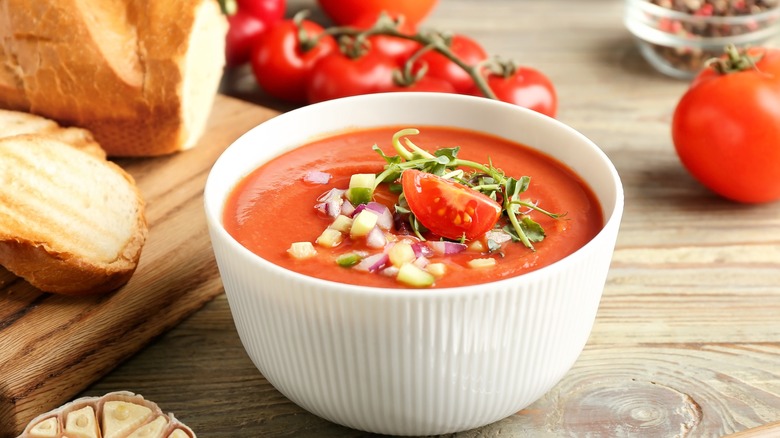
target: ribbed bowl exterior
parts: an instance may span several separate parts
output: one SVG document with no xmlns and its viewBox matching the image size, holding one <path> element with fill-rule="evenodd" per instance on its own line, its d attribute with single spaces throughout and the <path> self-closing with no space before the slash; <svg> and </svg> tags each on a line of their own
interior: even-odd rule
<svg viewBox="0 0 780 438">
<path fill-rule="evenodd" d="M 220 216 L 227 186 L 228 165 L 217 163 L 209 178 L 205 195 L 207 218 L 212 244 L 236 328 L 247 353 L 265 378 L 284 395 L 306 410 L 336 423 L 369 432 L 397 435 L 427 435 L 458 432 L 482 426 L 512 415 L 538 399 L 560 381 L 581 353 L 593 325 L 609 267 L 622 212 L 622 190 L 616 173 L 604 156 L 597 162 L 585 160 L 586 169 L 603 164 L 612 173 L 593 189 L 602 200 L 607 222 L 600 234 L 579 251 L 552 265 L 525 275 L 476 286 L 427 290 L 366 288 L 325 281 L 297 274 L 258 258 L 231 238 L 222 227 Z M 457 97 L 450 108 L 468 118 L 468 99 Z M 421 102 L 440 98 L 423 96 Z M 520 113 L 533 119 L 539 116 Z"/>
</svg>

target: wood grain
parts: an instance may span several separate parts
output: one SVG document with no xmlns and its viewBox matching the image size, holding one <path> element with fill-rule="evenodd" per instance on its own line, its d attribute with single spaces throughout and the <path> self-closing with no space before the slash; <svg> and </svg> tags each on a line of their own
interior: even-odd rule
<svg viewBox="0 0 780 438">
<path fill-rule="evenodd" d="M 599 144 L 616 165 L 625 186 L 626 208 L 612 267 L 595 326 L 583 354 L 559 385 L 525 410 L 495 424 L 450 436 L 460 438 L 495 437 L 719 437 L 780 420 L 780 204 L 741 206 L 717 198 L 694 181 L 679 164 L 670 139 L 669 124 L 674 107 L 688 83 L 659 75 L 642 59 L 622 23 L 623 3 L 618 0 L 442 0 L 425 25 L 468 34 L 481 42 L 490 53 L 512 58 L 544 71 L 556 84 L 560 103 L 559 118 Z M 182 419 L 204 437 L 367 437 L 365 433 L 340 427 L 303 411 L 273 389 L 248 359 L 237 336 L 224 295 L 220 295 L 81 393 L 89 396 L 122 389 L 139 392 Z M 270 100 L 255 85 L 247 68 L 227 72 L 223 92 L 284 111 L 292 106 Z M 209 247 L 205 236 L 194 236 L 188 250 L 172 255 L 180 261 L 201 260 L 191 251 Z M 288 0 L 288 13 L 312 7 L 314 19 L 323 20 L 314 0 Z M 37 299 L 17 283 L 12 308 L 26 307 Z M 170 169 L 171 175 L 149 175 L 146 191 L 177 175 Z M 183 225 L 169 219 L 159 229 L 169 231 Z M 15 313 L 0 305 L 0 322 Z M 228 130 L 230 117 L 224 114 L 220 128 Z M 0 277 L 4 285 L 15 280 Z M 0 377 L 9 376 L 0 366 Z M 152 213 L 164 218 L 163 210 Z"/>
<path fill-rule="evenodd" d="M 111 294 L 77 298 L 41 293 L 22 280 L 0 269 L 0 416 L 0 436 L 10 436 L 34 416 L 68 401 L 101 376 L 223 291 L 206 233 L 205 219 L 202 212 L 202 192 L 209 169 L 223 149 L 247 129 L 273 116 L 275 112 L 219 95 L 206 135 L 195 149 L 163 158 L 126 160 L 120 163 L 134 176 L 147 203 L 147 215 L 150 231 L 137 271 L 127 285 Z"/>
</svg>

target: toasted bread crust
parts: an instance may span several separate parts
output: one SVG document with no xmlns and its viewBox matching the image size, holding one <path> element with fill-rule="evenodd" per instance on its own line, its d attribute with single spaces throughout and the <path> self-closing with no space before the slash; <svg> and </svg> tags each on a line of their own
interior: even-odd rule
<svg viewBox="0 0 780 438">
<path fill-rule="evenodd" d="M 36 133 L 27 133 L 0 139 L 0 171 L 11 182 L 0 186 L 0 265 L 42 291 L 71 295 L 105 293 L 126 284 L 136 270 L 148 232 L 145 216 L 145 203 L 132 177 L 119 166 L 107 160 L 99 145 L 92 140 L 88 130 L 55 127 Z M 96 216 L 113 218 L 110 224 L 90 219 Z M 69 228 L 68 224 L 81 225 L 85 219 L 88 225 L 79 230 Z M 113 196 L 122 198 L 110 207 L 106 199 Z M 64 200 L 57 194 L 63 191 L 73 198 Z M 89 209 L 82 213 L 81 208 Z"/>
<path fill-rule="evenodd" d="M 216 92 L 224 63 L 224 40 L 227 24 L 215 0 L 49 0 L 40 2 L 25 0 L 0 0 L 0 107 L 33 113 L 53 119 L 64 125 L 89 129 L 109 156 L 151 156 L 168 154 L 193 146 L 202 132 Z M 203 40 L 213 42 L 204 47 Z"/>
</svg>

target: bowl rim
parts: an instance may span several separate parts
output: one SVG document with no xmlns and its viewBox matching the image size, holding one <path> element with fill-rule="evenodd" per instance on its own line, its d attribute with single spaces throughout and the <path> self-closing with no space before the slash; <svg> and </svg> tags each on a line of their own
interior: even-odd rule
<svg viewBox="0 0 780 438">
<path fill-rule="evenodd" d="M 254 127 L 238 138 L 221 153 L 207 176 L 203 200 L 207 223 L 211 233 L 215 233 L 230 249 L 235 255 L 253 263 L 259 263 L 263 268 L 303 283 L 306 288 L 316 286 L 318 290 L 363 296 L 369 294 L 379 297 L 407 297 L 411 296 L 428 298 L 472 295 L 476 293 L 485 293 L 485 287 L 489 285 L 491 289 L 497 290 L 506 285 L 520 281 L 532 284 L 543 278 L 556 275 L 567 266 L 588 255 L 590 249 L 604 239 L 610 239 L 609 233 L 617 234 L 624 209 L 624 189 L 617 169 L 603 150 L 586 136 L 563 122 L 523 107 L 501 101 L 480 97 L 456 94 L 425 92 L 406 92 L 402 93 L 381 93 L 344 97 L 301 107 L 278 115 Z M 329 106 L 339 105 L 348 100 L 355 101 L 359 107 L 374 99 L 384 101 L 385 99 L 396 100 L 405 104 L 414 99 L 444 100 L 463 104 L 467 102 L 504 107 L 504 111 L 515 111 L 536 119 L 538 123 L 552 124 L 580 139 L 607 168 L 615 199 L 604 200 L 594 192 L 603 210 L 605 202 L 614 202 L 614 206 L 604 213 L 604 222 L 598 233 L 586 243 L 572 253 L 546 266 L 520 275 L 472 285 L 438 288 L 381 287 L 357 285 L 322 279 L 306 275 L 278 265 L 254 253 L 235 239 L 222 225 L 222 216 L 226 195 L 215 194 L 222 205 L 213 205 L 209 196 L 210 188 L 217 177 L 215 171 L 228 150 L 267 123 L 278 123 L 285 119 L 316 111 L 327 111 Z M 300 145 L 287 149 L 283 148 L 254 166 L 259 166 Z M 332 131 L 316 134 L 317 138 L 344 131 L 343 127 Z M 233 176 L 231 188 L 246 175 Z M 381 127 L 381 122 L 370 126 Z M 533 145 L 527 145 L 537 150 Z"/>
</svg>

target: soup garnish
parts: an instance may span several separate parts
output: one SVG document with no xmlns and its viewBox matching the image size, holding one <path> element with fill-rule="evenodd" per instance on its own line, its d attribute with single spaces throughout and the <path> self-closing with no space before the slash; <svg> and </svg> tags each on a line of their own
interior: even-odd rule
<svg viewBox="0 0 780 438">
<path fill-rule="evenodd" d="M 334 255 L 334 263 L 342 267 L 395 277 L 398 282 L 413 287 L 429 287 L 448 272 L 446 263 L 430 261 L 433 255 L 450 255 L 470 251 L 485 255 L 468 261 L 468 266 L 476 270 L 496 266 L 496 257 L 503 257 L 504 245 L 520 244 L 535 252 L 534 243 L 544 240 L 545 230 L 528 214 L 534 211 L 555 219 L 562 216 L 543 209 L 533 200 L 522 196 L 529 186 L 530 176 L 509 177 L 488 159 L 488 164 L 458 158 L 459 147 L 440 148 L 431 153 L 415 145 L 407 136 L 420 134 L 418 129 L 409 128 L 397 131 L 392 137 L 392 146 L 397 155 L 387 155 L 377 145 L 372 148 L 387 162 L 382 172 L 352 174 L 347 188 L 332 188 L 317 199 L 315 207 L 330 219 L 330 223 L 314 242 L 294 242 L 287 251 L 293 258 L 304 259 L 318 255 L 316 247 L 335 248 L 346 242 L 361 242 L 354 250 Z M 328 184 L 329 174 L 315 170 L 308 173 L 305 178 L 309 183 Z"/>
</svg>

